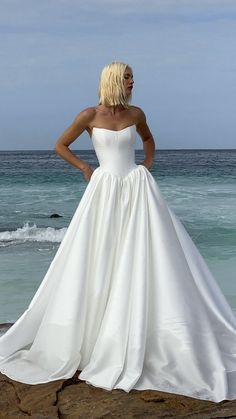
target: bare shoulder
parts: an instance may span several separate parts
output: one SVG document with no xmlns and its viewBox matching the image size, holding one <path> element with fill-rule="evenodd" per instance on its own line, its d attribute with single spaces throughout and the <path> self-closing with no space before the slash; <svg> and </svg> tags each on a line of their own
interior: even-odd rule
<svg viewBox="0 0 236 419">
<path fill-rule="evenodd" d="M 132 105 L 131 108 L 130 106 L 135 122 L 136 120 L 136 124 L 138 127 L 138 125 L 146 122 L 146 116 L 144 112 L 140 107 Z"/>
<path fill-rule="evenodd" d="M 132 106 L 131 109 L 133 113 L 133 117 L 136 122 L 136 129 L 143 141 L 145 141 L 149 138 L 152 137 L 152 134 L 147 123 L 146 116 L 144 112 L 140 107 L 136 106 Z"/>
<path fill-rule="evenodd" d="M 94 107 L 89 107 L 80 111 L 76 116 L 74 120 L 75 125 L 77 123 L 81 125 L 81 124 L 86 128 L 88 127 L 95 116 L 96 114 L 96 108 Z"/>
</svg>

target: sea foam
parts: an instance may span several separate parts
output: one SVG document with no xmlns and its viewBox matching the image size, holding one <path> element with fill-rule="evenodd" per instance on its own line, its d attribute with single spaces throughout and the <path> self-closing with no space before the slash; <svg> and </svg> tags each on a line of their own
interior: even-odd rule
<svg viewBox="0 0 236 419">
<path fill-rule="evenodd" d="M 65 235 L 67 228 L 56 229 L 51 227 L 41 228 L 37 227 L 35 223 L 31 226 L 29 222 L 26 222 L 23 226 L 12 231 L 6 231 L 0 232 L 0 241 L 2 242 L 2 246 L 6 246 L 10 244 L 9 242 L 13 242 L 15 243 L 19 241 L 22 242 L 28 241 L 33 242 L 51 242 L 60 243 Z"/>
</svg>

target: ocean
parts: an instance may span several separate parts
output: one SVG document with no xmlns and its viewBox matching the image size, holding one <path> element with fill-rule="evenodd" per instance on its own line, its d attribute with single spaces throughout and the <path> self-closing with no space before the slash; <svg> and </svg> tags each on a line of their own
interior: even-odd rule
<svg viewBox="0 0 236 419">
<path fill-rule="evenodd" d="M 29 304 L 44 276 L 57 250 L 87 185 L 82 172 L 69 165 L 52 151 L 1 151 L 0 156 L 0 194 L 1 198 L 0 213 L 0 323 L 13 322 L 22 314 Z M 236 312 L 236 156 L 236 150 L 157 150 L 155 160 L 151 172 L 159 186 L 166 201 L 182 222 L 201 253 L 232 308 Z M 99 165 L 94 150 L 73 151 L 89 163 L 94 169 Z M 143 150 L 136 150 L 136 163 L 139 164 L 144 158 Z M 62 216 L 58 218 L 49 218 L 54 212 Z"/>
</svg>

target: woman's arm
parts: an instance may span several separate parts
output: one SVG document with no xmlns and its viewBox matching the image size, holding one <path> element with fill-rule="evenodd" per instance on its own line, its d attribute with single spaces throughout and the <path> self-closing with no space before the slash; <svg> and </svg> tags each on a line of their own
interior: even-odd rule
<svg viewBox="0 0 236 419">
<path fill-rule="evenodd" d="M 80 112 L 76 117 L 72 123 L 61 135 L 58 139 L 55 145 L 55 149 L 56 153 L 69 163 L 83 172 L 86 179 L 89 181 L 93 171 L 89 164 L 83 160 L 79 158 L 69 149 L 69 145 L 73 143 L 84 131 L 88 126 L 94 114 L 94 111 L 91 107 Z"/>
<path fill-rule="evenodd" d="M 149 169 L 152 165 L 154 160 L 155 154 L 155 142 L 146 121 L 146 117 L 143 111 L 139 108 L 138 109 L 138 118 L 136 127 L 137 131 L 141 138 L 143 142 L 143 146 L 145 155 L 145 158 L 143 162 L 141 162 L 145 167 Z"/>
</svg>

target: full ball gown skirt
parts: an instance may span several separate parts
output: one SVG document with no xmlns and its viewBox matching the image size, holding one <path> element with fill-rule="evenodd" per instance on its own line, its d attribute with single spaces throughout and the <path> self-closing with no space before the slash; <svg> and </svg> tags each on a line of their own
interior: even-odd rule
<svg viewBox="0 0 236 419">
<path fill-rule="evenodd" d="M 136 126 L 132 125 L 118 131 L 101 128 L 93 128 L 92 140 L 99 164 L 93 173 L 57 252 L 46 274 L 27 309 L 8 331 L 0 338 L 0 372 L 17 381 L 29 384 L 35 384 L 71 378 L 78 369 L 78 378 L 94 386 L 108 390 L 121 389 L 125 391 L 150 389 L 184 395 L 199 399 L 216 401 L 236 399 L 236 317 L 200 253 L 175 213 L 168 207 L 154 178 L 146 167 L 135 163 Z"/>
</svg>

